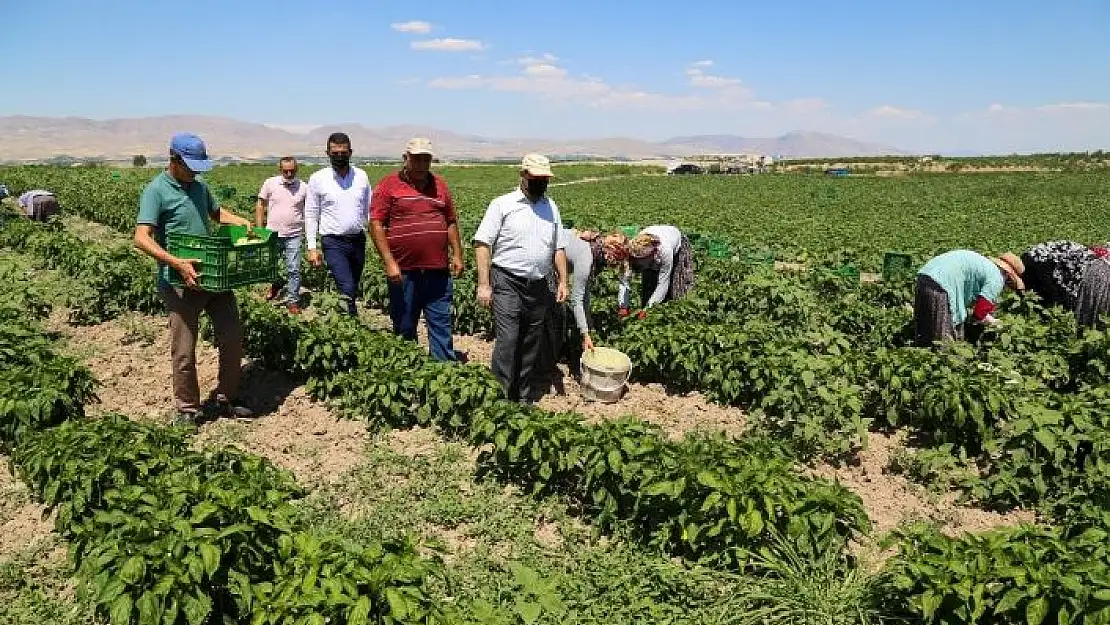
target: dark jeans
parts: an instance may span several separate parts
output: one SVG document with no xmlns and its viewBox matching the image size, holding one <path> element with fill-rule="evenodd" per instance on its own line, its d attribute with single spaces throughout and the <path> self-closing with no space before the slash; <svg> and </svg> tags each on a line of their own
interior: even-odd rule
<svg viewBox="0 0 1110 625">
<path fill-rule="evenodd" d="M 389 311 L 395 333 L 415 342 L 417 325 L 422 311 L 428 328 L 430 353 L 437 361 L 456 361 L 453 345 L 452 318 L 453 281 L 447 269 L 438 270 L 410 270 L 402 272 L 402 279 L 399 284 L 389 283 Z"/>
<path fill-rule="evenodd" d="M 538 393 L 537 382 L 545 377 L 545 360 L 542 355 L 545 346 L 550 346 L 544 336 L 547 330 L 545 323 L 547 316 L 554 305 L 554 298 L 546 279 L 528 280 L 517 277 L 495 266 L 492 270 L 493 310 L 496 337 L 492 361 L 492 370 L 500 382 L 508 398 L 512 401 L 533 401 L 543 393 Z"/>
<path fill-rule="evenodd" d="M 352 316 L 357 315 L 356 301 L 358 296 L 361 275 L 364 267 L 366 254 L 366 237 L 365 232 L 353 235 L 325 235 L 321 237 L 321 244 L 324 258 L 342 296 L 346 300 L 348 313 Z"/>
</svg>

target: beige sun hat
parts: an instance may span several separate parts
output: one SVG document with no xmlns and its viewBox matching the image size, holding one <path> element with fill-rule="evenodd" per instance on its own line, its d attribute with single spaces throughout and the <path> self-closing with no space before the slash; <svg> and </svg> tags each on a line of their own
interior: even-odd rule
<svg viewBox="0 0 1110 625">
<path fill-rule="evenodd" d="M 543 155 L 532 153 L 523 157 L 521 164 L 521 169 L 531 175 L 541 177 L 552 177 L 553 175 L 549 159 Z"/>
<path fill-rule="evenodd" d="M 417 137 L 409 140 L 406 146 L 406 153 L 412 155 L 423 154 L 434 155 L 431 139 L 421 137 Z"/>
<path fill-rule="evenodd" d="M 1024 264 L 1018 256 L 1012 253 L 1008 252 L 998 257 L 993 257 L 991 260 L 1004 272 L 1005 272 L 1013 284 L 1016 290 L 1021 291 L 1025 289 L 1025 284 L 1020 276 L 1025 272 Z"/>
</svg>

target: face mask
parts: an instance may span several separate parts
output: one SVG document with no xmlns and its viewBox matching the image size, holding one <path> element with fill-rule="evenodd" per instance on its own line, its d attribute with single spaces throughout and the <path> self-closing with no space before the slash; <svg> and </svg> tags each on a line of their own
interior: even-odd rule
<svg viewBox="0 0 1110 625">
<path fill-rule="evenodd" d="M 350 157 L 349 153 L 340 155 L 334 154 L 328 157 L 333 168 L 342 169 L 349 167 Z"/>
<path fill-rule="evenodd" d="M 536 198 L 542 197 L 545 194 L 548 187 L 549 180 L 546 178 L 532 178 L 527 180 L 527 187 L 528 193 L 531 197 Z"/>
</svg>

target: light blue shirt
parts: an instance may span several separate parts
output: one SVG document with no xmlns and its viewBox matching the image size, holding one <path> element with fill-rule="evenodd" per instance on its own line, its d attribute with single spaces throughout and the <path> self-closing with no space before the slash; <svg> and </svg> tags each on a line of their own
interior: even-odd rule
<svg viewBox="0 0 1110 625">
<path fill-rule="evenodd" d="M 942 287 L 948 295 L 950 310 L 954 326 L 965 322 L 968 310 L 980 296 L 993 303 L 997 303 L 1005 284 L 1002 271 L 995 263 L 985 256 L 969 250 L 954 250 L 937 256 L 930 260 L 918 273 L 930 277 Z"/>
</svg>

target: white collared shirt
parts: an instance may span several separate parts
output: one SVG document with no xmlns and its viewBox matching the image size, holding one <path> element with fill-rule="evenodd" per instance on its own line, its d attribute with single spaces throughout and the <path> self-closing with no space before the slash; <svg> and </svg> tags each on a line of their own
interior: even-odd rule
<svg viewBox="0 0 1110 625">
<path fill-rule="evenodd" d="M 351 165 L 347 176 L 341 178 L 331 166 L 313 173 L 308 180 L 308 191 L 305 203 L 305 224 L 307 249 L 314 250 L 317 246 L 317 235 L 347 235 L 365 232 L 367 228 L 370 199 L 372 190 L 368 175 L 360 168 Z"/>
<path fill-rule="evenodd" d="M 546 196 L 534 204 L 530 202 L 521 190 L 518 189 L 492 200 L 473 238 L 474 242 L 486 244 L 491 248 L 493 265 L 520 278 L 537 279 L 546 277 L 552 272 L 555 252 L 560 249 L 565 249 L 566 241 L 557 204 Z"/>
</svg>

